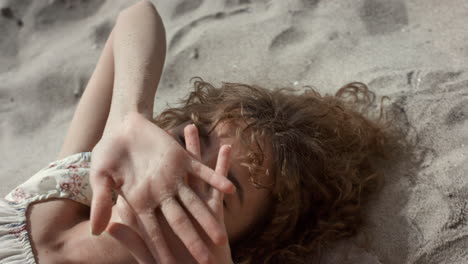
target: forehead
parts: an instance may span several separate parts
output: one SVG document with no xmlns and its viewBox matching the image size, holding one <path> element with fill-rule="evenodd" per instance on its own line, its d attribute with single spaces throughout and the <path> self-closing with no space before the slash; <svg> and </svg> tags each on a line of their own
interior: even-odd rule
<svg viewBox="0 0 468 264">
<path fill-rule="evenodd" d="M 217 124 L 213 130 L 217 135 L 218 137 L 223 138 L 231 138 L 236 137 L 237 131 L 237 130 L 242 129 L 246 126 L 241 124 L 243 123 L 236 121 L 225 121 Z"/>
<path fill-rule="evenodd" d="M 215 133 L 219 140 L 221 144 L 231 144 L 237 151 L 241 152 L 245 152 L 254 151 L 256 146 L 253 143 L 251 139 L 252 133 L 244 129 L 248 126 L 244 122 L 232 120 L 228 121 L 221 121 L 213 128 L 213 132 Z M 260 146 L 262 150 L 264 146 Z"/>
</svg>

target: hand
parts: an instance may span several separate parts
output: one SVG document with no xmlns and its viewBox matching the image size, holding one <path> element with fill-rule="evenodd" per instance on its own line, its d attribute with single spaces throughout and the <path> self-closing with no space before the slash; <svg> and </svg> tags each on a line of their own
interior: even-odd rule
<svg viewBox="0 0 468 264">
<path fill-rule="evenodd" d="M 152 257 L 161 263 L 176 263 L 174 258 L 165 240 L 156 216 L 156 210 L 160 211 L 167 221 L 174 232 L 184 244 L 197 261 L 204 263 L 211 258 L 205 242 L 200 236 L 183 208 L 187 208 L 190 214 L 207 234 L 214 244 L 224 244 L 228 238 L 222 226 L 213 215 L 207 206 L 187 184 L 188 175 L 199 178 L 221 192 L 232 193 L 235 189 L 231 182 L 224 177 L 218 176 L 213 170 L 199 162 L 183 149 L 170 135 L 142 116 L 136 113 L 128 114 L 117 131 L 106 133 L 93 150 L 90 180 L 93 191 L 93 195 L 90 220 L 93 234 L 100 234 L 108 226 L 112 208 L 112 191 L 117 190 L 129 208 L 137 222 L 136 232 L 142 237 L 147 248 L 151 253 Z"/>
<path fill-rule="evenodd" d="M 111 235 L 127 247 L 140 264 L 145 263 L 153 263 L 151 252 L 146 247 L 144 241 L 141 236 L 126 225 L 116 223 L 112 223 L 108 230 Z M 223 232 L 227 237 L 227 234 L 224 223 L 223 193 L 213 188 L 206 188 L 206 184 L 194 177 L 191 180 L 191 185 L 198 196 L 202 198 L 214 215 L 219 223 L 223 228 Z M 228 243 L 221 245 L 215 245 L 201 230 L 203 241 L 207 244 L 211 259 L 202 262 L 198 261 L 198 263 L 205 263 L 228 264 L 232 263 L 230 248 Z M 187 151 L 192 154 L 195 158 L 200 159 L 200 146 L 198 132 L 195 126 L 189 125 L 184 129 Z M 222 146 L 219 152 L 215 170 L 217 174 L 226 177 L 228 173 L 231 150 L 231 146 Z M 176 263 L 192 263 L 194 259 L 187 258 L 186 249 L 183 245 L 172 239 L 171 242 L 171 249 L 176 257 Z M 119 205 L 125 208 L 125 201 Z"/>
</svg>

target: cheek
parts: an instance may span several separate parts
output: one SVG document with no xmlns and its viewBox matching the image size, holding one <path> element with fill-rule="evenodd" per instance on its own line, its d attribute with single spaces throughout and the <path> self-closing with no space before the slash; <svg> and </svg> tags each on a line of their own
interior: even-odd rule
<svg viewBox="0 0 468 264">
<path fill-rule="evenodd" d="M 224 209 L 224 220 L 228 236 L 231 243 L 236 240 L 239 236 L 241 232 L 239 226 L 241 219 L 239 219 L 239 213 L 231 210 Z"/>
<path fill-rule="evenodd" d="M 259 216 L 250 210 L 245 210 L 251 208 L 244 208 L 242 209 L 236 208 L 234 209 L 224 209 L 224 216 L 225 224 L 228 236 L 231 243 L 237 240 L 243 236 L 255 223 Z"/>
<path fill-rule="evenodd" d="M 248 197 L 249 203 L 244 203 L 244 206 L 242 208 L 224 209 L 224 216 L 226 228 L 230 241 L 232 242 L 242 238 L 245 235 L 260 222 L 261 222 L 268 213 L 271 203 L 270 197 L 268 192 L 263 190 L 253 189 L 247 191 L 251 191 L 251 195 Z"/>
</svg>

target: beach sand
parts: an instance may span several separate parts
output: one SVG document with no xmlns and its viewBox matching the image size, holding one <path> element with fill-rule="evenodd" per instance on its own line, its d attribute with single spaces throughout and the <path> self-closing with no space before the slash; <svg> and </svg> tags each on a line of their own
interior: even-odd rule
<svg viewBox="0 0 468 264">
<path fill-rule="evenodd" d="M 390 264 L 413 263 L 468 263 L 468 2 L 464 0 L 441 1 L 431 0 L 357 0 L 351 1 L 321 0 L 154 0 L 167 28 L 168 52 L 165 68 L 156 98 L 155 114 L 190 91 L 189 79 L 197 75 L 217 85 L 223 82 L 242 82 L 269 87 L 302 87 L 309 84 L 323 93 L 332 93 L 349 81 L 365 82 L 379 96 L 388 96 L 392 99 L 386 103 L 399 117 L 397 124 L 416 147 L 411 157 L 385 167 L 385 186 L 372 199 L 366 211 L 367 224 L 362 230 L 371 236 L 367 244 L 358 238 L 340 242 L 326 257 L 328 263 L 379 263 Z M 0 0 L 0 194 L 5 194 L 56 157 L 77 104 L 119 11 L 135 2 L 124 0 L 38 0 L 34 1 Z"/>
</svg>

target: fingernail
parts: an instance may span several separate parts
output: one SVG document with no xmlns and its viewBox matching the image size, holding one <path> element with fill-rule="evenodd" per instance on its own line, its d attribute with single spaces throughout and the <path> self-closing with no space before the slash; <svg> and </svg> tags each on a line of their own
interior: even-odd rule
<svg viewBox="0 0 468 264">
<path fill-rule="evenodd" d="M 230 183 L 231 189 L 230 187 L 229 193 L 234 194 L 236 192 L 236 188 L 234 184 Z"/>
<path fill-rule="evenodd" d="M 92 236 L 98 236 L 101 234 L 99 233 L 94 231 L 92 227 L 90 225 L 90 232 Z"/>
<path fill-rule="evenodd" d="M 232 145 L 231 144 L 227 144 L 225 145 L 224 145 L 227 151 L 228 149 L 229 151 L 232 150 Z"/>
</svg>

